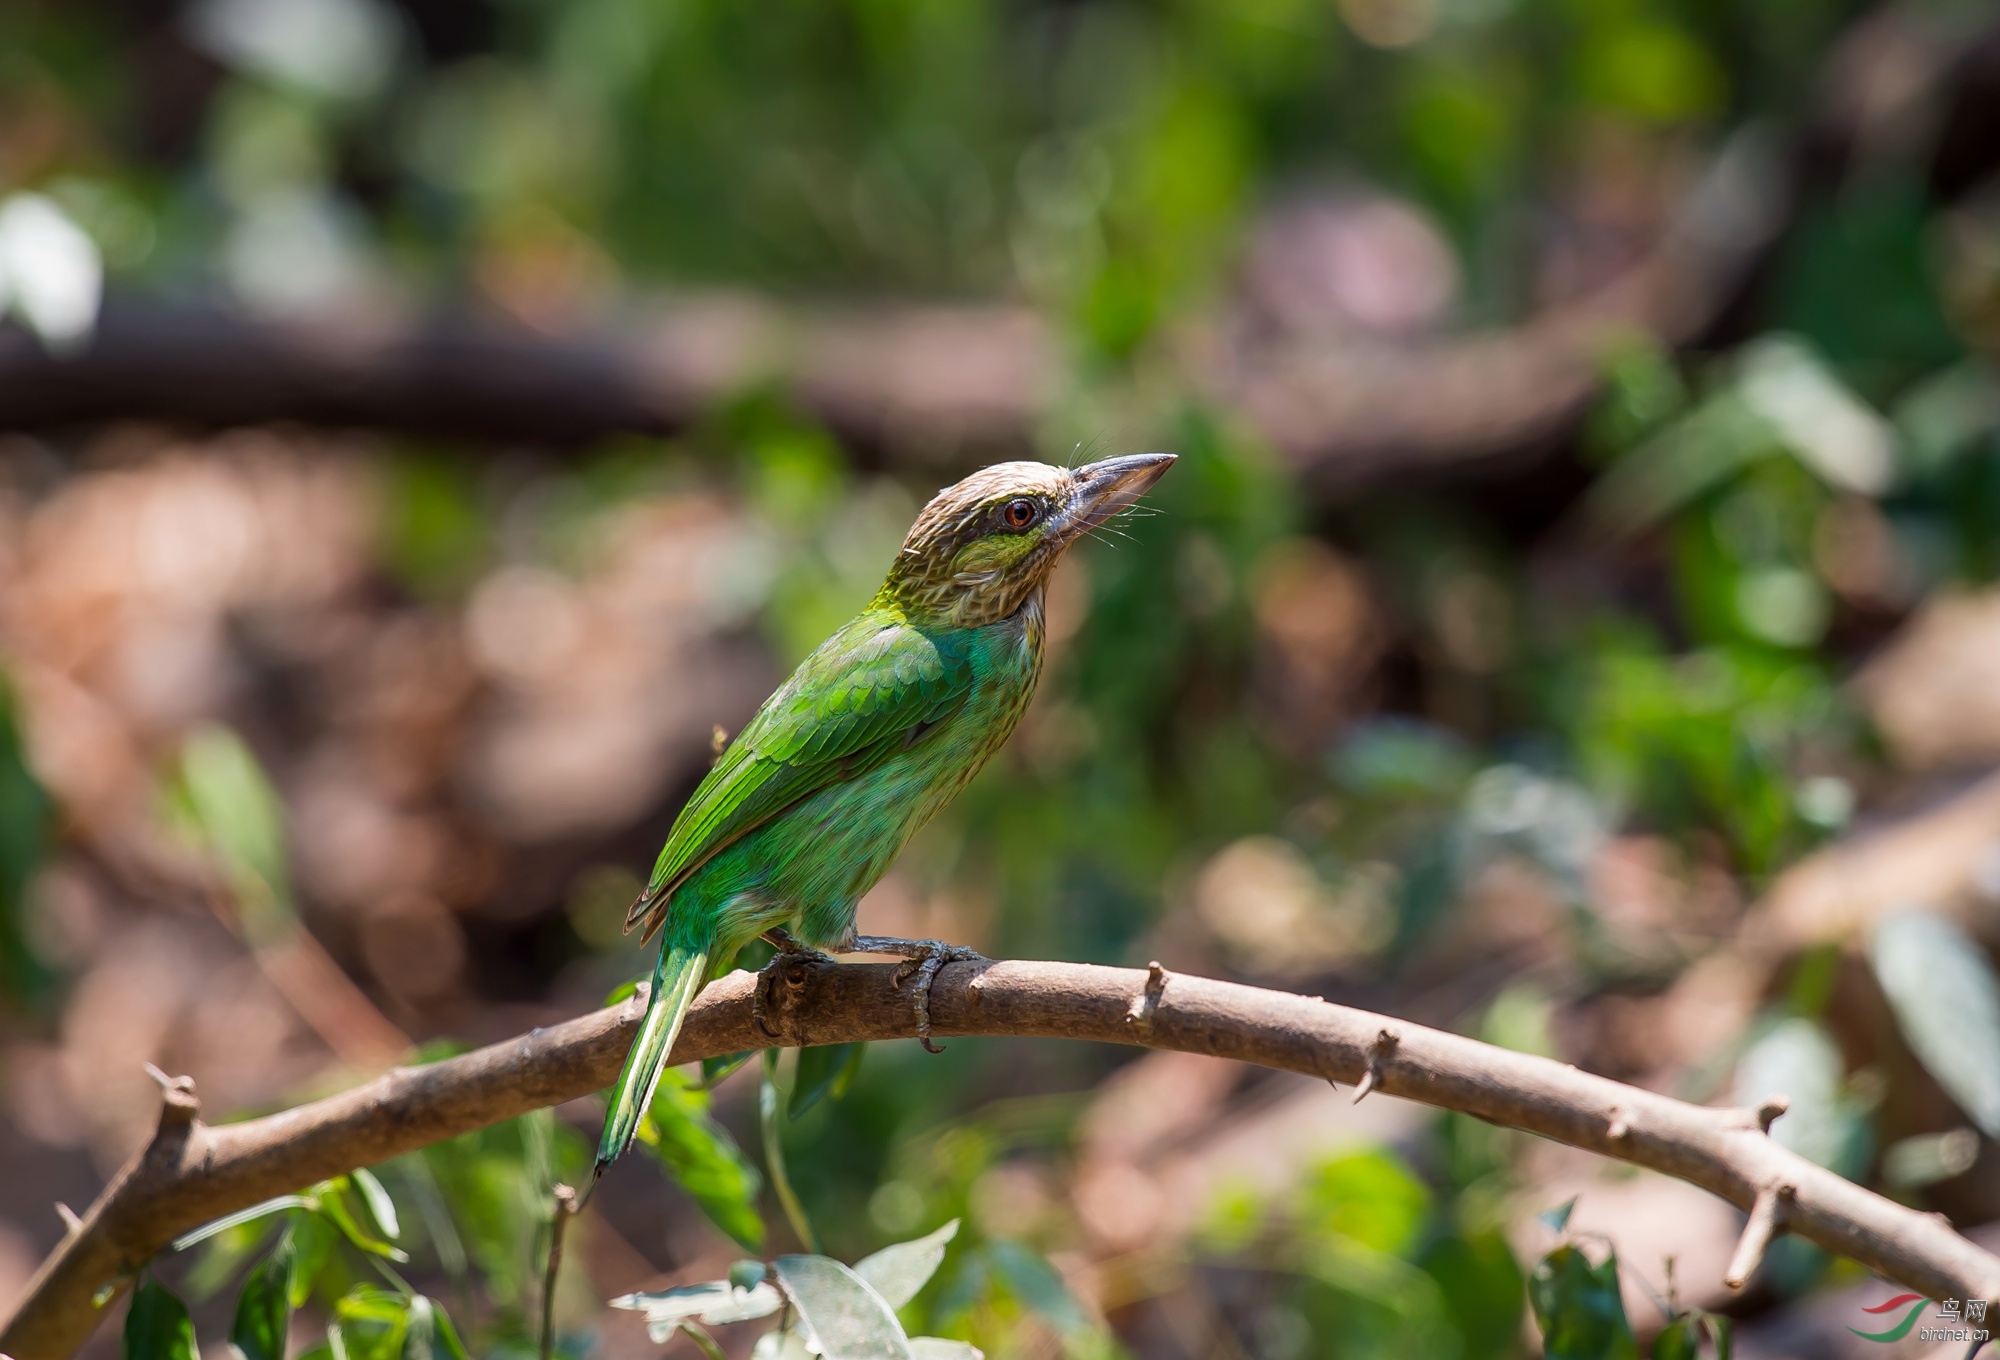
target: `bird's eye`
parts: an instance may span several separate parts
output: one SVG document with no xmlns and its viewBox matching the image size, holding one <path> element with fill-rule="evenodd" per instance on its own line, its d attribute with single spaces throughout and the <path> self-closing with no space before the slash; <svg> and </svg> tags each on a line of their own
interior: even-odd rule
<svg viewBox="0 0 2000 1360">
<path fill-rule="evenodd" d="M 1018 498 L 1007 503 L 1002 511 L 1002 519 L 1010 529 L 1023 530 L 1032 526 L 1040 516 L 1040 509 L 1036 502 L 1025 498 Z"/>
</svg>

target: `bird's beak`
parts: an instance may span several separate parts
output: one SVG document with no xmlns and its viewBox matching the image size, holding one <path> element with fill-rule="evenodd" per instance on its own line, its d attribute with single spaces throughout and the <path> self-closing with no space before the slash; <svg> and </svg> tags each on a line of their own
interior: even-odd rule
<svg viewBox="0 0 2000 1360">
<path fill-rule="evenodd" d="M 1069 512 L 1069 536 L 1074 537 L 1104 523 L 1136 502 L 1178 460 L 1176 455 L 1161 453 L 1145 453 L 1108 458 L 1076 469 L 1076 493 Z"/>
</svg>

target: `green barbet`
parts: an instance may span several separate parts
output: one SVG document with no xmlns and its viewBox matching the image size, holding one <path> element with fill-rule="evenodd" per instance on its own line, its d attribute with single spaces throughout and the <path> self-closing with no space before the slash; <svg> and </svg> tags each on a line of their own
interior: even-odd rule
<svg viewBox="0 0 2000 1360">
<path fill-rule="evenodd" d="M 691 1004 L 716 968 L 760 936 L 781 947 L 899 954 L 911 959 L 919 1035 L 929 1047 L 928 988 L 945 961 L 977 955 L 939 942 L 856 936 L 855 908 L 917 830 L 965 786 L 1013 731 L 1034 692 L 1044 653 L 1044 584 L 1070 544 L 1134 503 L 1175 461 L 1171 454 L 1113 457 L 1075 469 L 1022 461 L 991 466 L 940 492 L 919 514 L 883 584 L 866 609 L 812 652 L 728 746 L 678 816 L 645 890 L 628 913 L 627 928 L 664 932 L 644 1020 L 611 1095 L 595 1167 L 597 1175 L 630 1145 Z"/>
</svg>

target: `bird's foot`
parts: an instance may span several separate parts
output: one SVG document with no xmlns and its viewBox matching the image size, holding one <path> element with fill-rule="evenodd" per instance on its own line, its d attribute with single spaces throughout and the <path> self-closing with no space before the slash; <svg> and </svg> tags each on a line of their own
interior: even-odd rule
<svg viewBox="0 0 2000 1360">
<path fill-rule="evenodd" d="M 788 962 L 803 959 L 818 963 L 833 963 L 831 956 L 803 943 L 782 928 L 772 928 L 761 937 L 778 951 L 759 973 L 753 992 L 753 1023 L 759 1032 L 773 1040 L 780 1037 L 767 1020 L 766 997 L 779 979 L 778 971 Z"/>
<path fill-rule="evenodd" d="M 930 993 L 936 974 L 949 962 L 986 962 L 985 956 L 970 948 L 935 940 L 913 940 L 890 937 L 855 936 L 848 947 L 854 952 L 896 955 L 905 958 L 896 975 L 897 987 L 914 977 L 915 983 L 913 994 L 918 1036 L 924 1048 L 933 1054 L 944 1051 L 931 1040 Z"/>
</svg>

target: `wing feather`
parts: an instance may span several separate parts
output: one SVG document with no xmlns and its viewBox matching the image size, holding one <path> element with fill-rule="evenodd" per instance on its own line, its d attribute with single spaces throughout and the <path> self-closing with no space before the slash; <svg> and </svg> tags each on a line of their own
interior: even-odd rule
<svg viewBox="0 0 2000 1360">
<path fill-rule="evenodd" d="M 900 622 L 863 614 L 836 633 L 811 654 L 761 708 L 708 773 L 680 813 L 661 852 L 647 888 L 628 914 L 628 928 L 644 920 L 648 936 L 664 919 L 672 894 L 691 874 L 728 845 L 819 790 L 865 772 L 901 746 L 912 733 L 927 730 L 961 707 L 972 688 L 972 667 L 960 634 L 932 635 Z"/>
</svg>

